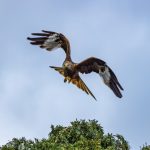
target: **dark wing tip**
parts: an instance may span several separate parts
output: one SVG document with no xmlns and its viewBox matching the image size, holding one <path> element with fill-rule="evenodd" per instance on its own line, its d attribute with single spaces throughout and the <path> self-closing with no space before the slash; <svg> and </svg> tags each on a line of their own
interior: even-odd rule
<svg viewBox="0 0 150 150">
<path fill-rule="evenodd" d="M 117 86 L 117 85 L 112 79 L 109 84 L 109 86 L 113 92 L 118 98 L 122 98 L 123 97 L 118 87 Z"/>
<path fill-rule="evenodd" d="M 44 30 L 42 30 L 42 32 L 50 34 L 55 34 L 56 32 Z"/>
<path fill-rule="evenodd" d="M 121 91 L 118 95 L 117 93 L 116 95 L 118 98 L 122 98 L 123 97 L 121 93 Z"/>
<path fill-rule="evenodd" d="M 113 79 L 116 83 L 118 87 L 122 90 L 124 90 L 120 83 L 119 82 L 115 74 L 111 68 L 107 66 L 108 67 L 110 72 Z"/>
<path fill-rule="evenodd" d="M 44 37 L 42 36 L 47 37 L 50 35 L 47 33 L 33 33 L 30 35 L 40 36 Z"/>
<path fill-rule="evenodd" d="M 31 40 L 31 38 L 29 37 L 27 37 L 27 40 Z"/>
<path fill-rule="evenodd" d="M 121 86 L 119 86 L 122 91 L 124 90 L 122 86 L 119 84 Z"/>
<path fill-rule="evenodd" d="M 124 96 L 121 95 L 119 96 L 118 97 L 118 98 L 122 98 Z"/>
<path fill-rule="evenodd" d="M 115 95 L 120 99 L 124 96 L 121 95 Z"/>
<path fill-rule="evenodd" d="M 47 32 L 49 31 L 44 30 L 40 30 L 43 32 Z"/>
</svg>

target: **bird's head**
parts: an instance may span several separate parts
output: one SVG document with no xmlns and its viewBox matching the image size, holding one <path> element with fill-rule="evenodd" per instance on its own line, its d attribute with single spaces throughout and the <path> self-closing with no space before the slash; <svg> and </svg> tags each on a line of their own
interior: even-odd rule
<svg viewBox="0 0 150 150">
<path fill-rule="evenodd" d="M 73 66 L 72 62 L 68 61 L 66 61 L 63 63 L 63 67 L 66 69 L 72 70 Z"/>
</svg>

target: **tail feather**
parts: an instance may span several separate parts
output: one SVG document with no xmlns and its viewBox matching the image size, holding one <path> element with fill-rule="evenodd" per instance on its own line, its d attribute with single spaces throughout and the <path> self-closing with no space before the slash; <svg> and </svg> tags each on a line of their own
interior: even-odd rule
<svg viewBox="0 0 150 150">
<path fill-rule="evenodd" d="M 64 81 L 64 82 L 68 81 L 69 84 L 70 82 L 75 85 L 89 95 L 89 94 L 96 100 L 95 96 L 93 94 L 83 81 L 80 77 L 81 76 L 76 76 L 75 78 L 71 78 L 67 76 L 66 78 L 64 74 L 64 72 L 63 68 L 59 67 L 50 66 L 50 68 L 52 68 L 59 72 L 59 73 L 65 77 L 65 78 Z"/>
<path fill-rule="evenodd" d="M 79 82 L 81 86 L 80 88 L 82 89 L 86 89 L 82 91 L 84 91 L 88 94 L 90 94 L 96 101 L 96 98 L 90 90 L 79 76 Z"/>
</svg>

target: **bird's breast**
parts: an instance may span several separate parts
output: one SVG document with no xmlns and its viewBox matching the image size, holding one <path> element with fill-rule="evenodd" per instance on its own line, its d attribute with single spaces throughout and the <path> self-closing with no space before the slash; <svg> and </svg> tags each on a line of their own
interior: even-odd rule
<svg viewBox="0 0 150 150">
<path fill-rule="evenodd" d="M 69 68 L 65 68 L 64 71 L 64 75 L 67 76 L 72 77 L 75 73 L 75 71 L 74 70 Z"/>
</svg>

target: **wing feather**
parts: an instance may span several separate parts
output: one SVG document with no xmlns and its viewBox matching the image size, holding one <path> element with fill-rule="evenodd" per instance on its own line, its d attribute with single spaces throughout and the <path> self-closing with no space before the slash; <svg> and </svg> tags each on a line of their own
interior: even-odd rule
<svg viewBox="0 0 150 150">
<path fill-rule="evenodd" d="M 97 58 L 91 57 L 87 59 L 76 65 L 76 70 L 79 72 L 87 74 L 93 72 L 95 72 L 99 74 L 102 78 L 104 82 L 114 93 L 117 97 L 121 98 L 122 96 L 122 95 L 120 91 L 120 90 L 124 90 L 123 89 L 117 78 L 115 74 L 109 66 L 107 66 L 106 62 Z"/>
<path fill-rule="evenodd" d="M 100 66 L 105 66 L 106 65 L 106 61 L 105 63 L 104 61 L 94 57 L 91 57 L 83 61 L 76 65 L 76 69 L 80 72 L 83 73 L 85 73 L 88 74 L 86 73 L 97 72 L 98 74 L 99 70 L 97 68 L 98 64 Z"/>
<path fill-rule="evenodd" d="M 37 45 L 41 47 L 39 48 L 44 48 L 49 51 L 51 51 L 57 48 L 62 48 L 65 52 L 67 56 L 70 55 L 70 45 L 69 41 L 63 34 L 50 31 L 48 31 L 42 30 L 42 33 L 32 33 L 33 36 L 38 36 L 36 37 L 28 37 L 26 38 L 32 42 L 29 42 L 33 45 Z"/>
</svg>

